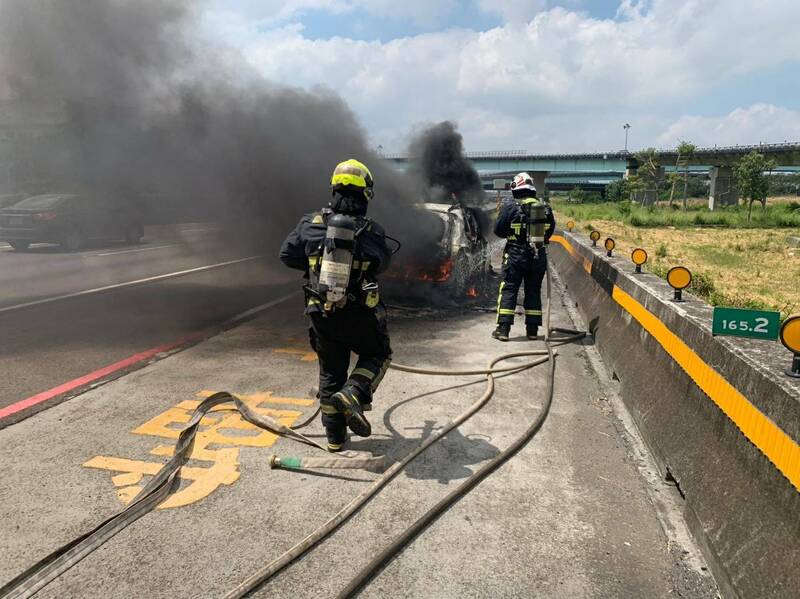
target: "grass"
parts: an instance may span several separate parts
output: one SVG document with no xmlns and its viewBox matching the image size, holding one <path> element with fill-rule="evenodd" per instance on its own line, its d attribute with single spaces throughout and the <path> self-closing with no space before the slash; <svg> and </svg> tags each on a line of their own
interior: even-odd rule
<svg viewBox="0 0 800 599">
<path fill-rule="evenodd" d="M 752 220 L 747 222 L 747 206 L 734 206 L 721 208 L 712 212 L 707 207 L 703 201 L 693 201 L 686 210 L 666 206 L 652 207 L 642 207 L 628 202 L 572 204 L 564 202 L 554 201 L 554 208 L 565 218 L 584 221 L 599 220 L 618 221 L 632 226 L 645 228 L 670 226 L 679 228 L 702 227 L 769 228 L 800 228 L 800 200 L 792 199 L 785 201 L 769 201 L 765 210 L 758 204 L 753 205 Z"/>
<path fill-rule="evenodd" d="M 681 265 L 691 269 L 693 276 L 692 293 L 715 305 L 780 311 L 784 317 L 800 310 L 800 249 L 790 248 L 786 242 L 787 235 L 800 236 L 800 221 L 794 228 L 755 226 L 755 216 L 762 208 L 754 206 L 754 222 L 747 226 L 742 226 L 740 211 L 731 210 L 724 214 L 728 224 L 711 227 L 692 223 L 698 213 L 705 220 L 708 214 L 696 207 L 686 213 L 675 214 L 669 209 L 643 210 L 635 206 L 628 218 L 621 214 L 611 204 L 573 205 L 556 203 L 554 207 L 560 226 L 570 219 L 576 222 L 576 232 L 587 235 L 592 230 L 599 230 L 603 238 L 609 236 L 615 239 L 617 245 L 616 254 L 628 256 L 635 247 L 643 247 L 649 254 L 646 270 L 663 277 L 672 266 Z M 781 222 L 794 213 L 791 201 L 774 205 L 775 213 L 765 218 Z M 671 222 L 680 224 L 643 225 L 633 218 L 641 212 L 648 222 Z"/>
</svg>

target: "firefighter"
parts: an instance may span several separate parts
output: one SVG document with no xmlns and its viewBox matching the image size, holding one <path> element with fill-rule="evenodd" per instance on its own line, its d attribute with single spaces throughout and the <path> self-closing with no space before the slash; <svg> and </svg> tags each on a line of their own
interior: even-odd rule
<svg viewBox="0 0 800 599">
<path fill-rule="evenodd" d="M 526 334 L 529 339 L 536 339 L 542 322 L 541 289 L 547 266 L 546 246 L 555 228 L 555 220 L 550 205 L 537 199 L 537 192 L 531 176 L 527 173 L 520 173 L 514 177 L 511 186 L 513 199 L 506 199 L 501 203 L 494 229 L 496 235 L 507 240 L 503 254 L 502 281 L 499 287 L 497 313 L 497 327 L 492 336 L 501 341 L 508 341 L 511 325 L 513 324 L 519 289 L 524 281 L 524 302 Z"/>
<path fill-rule="evenodd" d="M 369 437 L 372 427 L 363 413 L 371 409 L 372 398 L 390 363 L 391 351 L 386 322 L 386 310 L 380 298 L 376 277 L 388 267 L 391 255 L 386 243 L 384 228 L 366 217 L 368 205 L 373 196 L 373 178 L 368 168 L 356 160 L 351 159 L 336 165 L 331 178 L 332 201 L 321 211 L 305 215 L 283 243 L 279 257 L 288 267 L 305 271 L 305 311 L 310 321 L 309 335 L 311 345 L 319 359 L 319 399 L 330 452 L 340 451 L 346 443 L 348 426 L 355 435 Z M 348 375 L 351 351 L 359 356 L 354 368 Z"/>
</svg>

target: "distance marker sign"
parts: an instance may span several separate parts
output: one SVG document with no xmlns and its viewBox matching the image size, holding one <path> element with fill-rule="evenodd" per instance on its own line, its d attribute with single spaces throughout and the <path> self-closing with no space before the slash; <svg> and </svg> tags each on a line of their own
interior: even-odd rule
<svg viewBox="0 0 800 599">
<path fill-rule="evenodd" d="M 778 338 L 780 323 L 780 312 L 743 309 L 722 307 L 714 307 L 712 334 L 752 338 L 767 340 L 774 340 Z"/>
</svg>

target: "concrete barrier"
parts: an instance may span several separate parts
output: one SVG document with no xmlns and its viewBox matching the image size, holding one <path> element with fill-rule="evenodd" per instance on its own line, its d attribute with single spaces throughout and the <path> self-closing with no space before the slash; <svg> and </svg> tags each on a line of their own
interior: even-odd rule
<svg viewBox="0 0 800 599">
<path fill-rule="evenodd" d="M 800 382 L 782 375 L 792 356 L 779 343 L 711 335 L 712 306 L 684 292 L 685 303 L 671 302 L 672 290 L 665 282 L 653 274 L 636 274 L 628 255 L 608 258 L 601 247 L 593 248 L 586 237 L 564 232 L 554 236 L 549 247 L 552 263 L 591 329 L 604 362 L 620 382 L 620 393 L 665 476 L 674 480 L 685 499 L 686 517 L 726 597 L 795 599 L 800 596 Z"/>
</svg>

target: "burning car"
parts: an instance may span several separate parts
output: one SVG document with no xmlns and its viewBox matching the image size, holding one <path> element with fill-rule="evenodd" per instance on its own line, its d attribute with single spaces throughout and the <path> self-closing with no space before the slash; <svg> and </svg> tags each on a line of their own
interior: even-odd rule
<svg viewBox="0 0 800 599">
<path fill-rule="evenodd" d="M 458 204 L 430 203 L 421 203 L 414 206 L 420 235 L 413 248 L 406 245 L 394 261 L 386 275 L 392 289 L 402 285 L 405 292 L 412 295 L 417 291 L 433 286 L 444 289 L 451 298 L 478 297 L 492 271 L 488 257 L 488 246 L 481 223 L 486 221 L 479 209 Z"/>
</svg>

